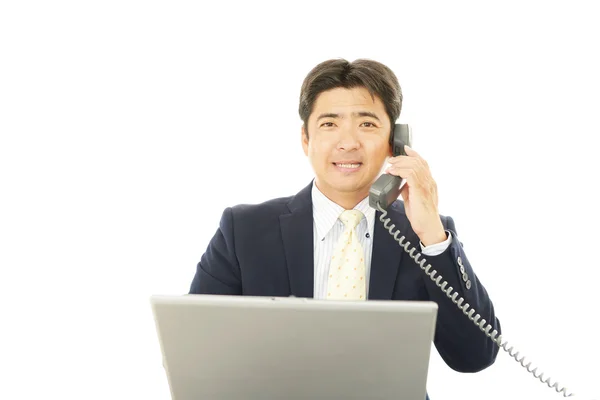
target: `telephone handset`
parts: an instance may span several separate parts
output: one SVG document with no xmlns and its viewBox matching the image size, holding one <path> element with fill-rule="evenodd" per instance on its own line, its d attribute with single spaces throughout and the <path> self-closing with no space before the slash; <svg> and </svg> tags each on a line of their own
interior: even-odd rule
<svg viewBox="0 0 600 400">
<path fill-rule="evenodd" d="M 554 389 L 565 397 L 573 396 L 573 393 L 567 394 L 567 388 L 559 389 L 559 383 L 550 384 L 551 377 L 544 379 L 543 373 L 538 372 L 538 368 L 531 369 L 531 362 L 525 363 L 524 356 L 519 357 L 519 352 L 512 347 L 508 348 L 508 342 L 502 342 L 502 336 L 495 330 L 491 333 L 492 326 L 484 321 L 479 314 L 473 316 L 476 312 L 469 304 L 464 302 L 464 298 L 460 297 L 457 301 L 458 291 L 453 293 L 453 287 L 448 287 L 448 281 L 443 281 L 443 277 L 432 268 L 431 264 L 426 265 L 426 259 L 414 247 L 410 248 L 410 241 L 405 241 L 405 236 L 398 230 L 394 230 L 395 224 L 390 224 L 391 219 L 387 217 L 387 209 L 399 196 L 403 179 L 399 177 L 383 173 L 374 183 L 370 189 L 369 196 L 369 206 L 381 212 L 380 219 L 384 226 L 404 250 L 425 273 L 468 318 L 497 345 L 503 349 L 537 379 Z M 412 133 L 410 127 L 405 124 L 396 124 L 393 132 L 390 136 L 390 141 L 393 156 L 406 155 L 404 145 L 412 146 Z"/>
<path fill-rule="evenodd" d="M 370 188 L 369 197 L 369 206 L 376 209 L 378 204 L 383 208 L 386 209 L 397 199 L 400 193 L 400 188 L 402 181 L 400 177 L 388 174 L 383 174 L 378 178 Z M 412 146 L 412 133 L 408 124 L 395 124 L 393 133 L 390 137 L 390 144 L 392 147 L 392 153 L 394 157 L 401 155 L 406 155 L 404 148 L 405 145 Z"/>
</svg>

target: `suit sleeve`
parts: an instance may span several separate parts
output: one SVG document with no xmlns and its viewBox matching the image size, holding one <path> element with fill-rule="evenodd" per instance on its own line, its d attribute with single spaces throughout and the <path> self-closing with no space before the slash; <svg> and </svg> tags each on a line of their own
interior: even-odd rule
<svg viewBox="0 0 600 400">
<path fill-rule="evenodd" d="M 235 250 L 233 218 L 233 213 L 231 208 L 227 208 L 222 215 L 218 229 L 209 244 L 199 263 L 197 265 L 196 272 L 191 284 L 189 294 L 242 295 L 241 274 Z"/>
<path fill-rule="evenodd" d="M 426 290 L 430 299 L 438 304 L 438 313 L 434 343 L 439 353 L 448 366 L 459 372 L 478 372 L 488 367 L 494 363 L 500 347 L 495 343 L 466 315 L 457 306 L 429 277 L 424 276 Z M 485 322 L 484 328 L 489 324 L 493 325 L 490 334 L 494 330 L 501 334 L 500 322 L 496 317 L 492 302 L 487 292 L 475 274 L 468 260 L 456 233 L 455 225 L 451 217 L 441 217 L 446 230 L 452 233 L 453 239 L 451 244 L 445 251 L 438 255 L 425 257 L 426 261 L 437 271 L 435 277 L 442 275 L 443 281 L 447 281 L 446 291 L 450 285 L 453 289 L 452 294 L 458 293 L 456 300 L 464 298 L 462 305 L 469 304 L 468 312 L 474 309 L 473 317 L 478 314 Z"/>
</svg>

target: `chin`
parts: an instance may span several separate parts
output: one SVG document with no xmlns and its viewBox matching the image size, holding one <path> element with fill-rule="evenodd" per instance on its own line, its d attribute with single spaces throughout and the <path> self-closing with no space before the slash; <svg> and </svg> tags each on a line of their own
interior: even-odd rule
<svg viewBox="0 0 600 400">
<path fill-rule="evenodd" d="M 364 188 L 365 184 L 363 180 L 356 179 L 348 180 L 343 180 L 337 179 L 331 183 L 331 187 L 340 192 L 355 192 L 360 190 Z"/>
</svg>

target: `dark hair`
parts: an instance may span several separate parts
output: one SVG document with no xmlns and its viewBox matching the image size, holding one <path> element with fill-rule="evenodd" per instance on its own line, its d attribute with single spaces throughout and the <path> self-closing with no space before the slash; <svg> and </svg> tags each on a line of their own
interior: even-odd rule
<svg viewBox="0 0 600 400">
<path fill-rule="evenodd" d="M 384 105 L 390 121 L 392 132 L 395 122 L 400 114 L 402 103 L 402 92 L 397 78 L 391 69 L 379 62 L 366 59 L 358 59 L 351 63 L 344 59 L 332 59 L 323 62 L 314 67 L 305 78 L 301 89 L 299 107 L 299 113 L 304 125 L 306 134 L 308 139 L 308 119 L 313 110 L 314 102 L 320 93 L 336 88 L 344 88 L 349 89 L 357 87 L 363 87 L 367 89 L 373 99 L 375 95 L 379 97 Z"/>
</svg>

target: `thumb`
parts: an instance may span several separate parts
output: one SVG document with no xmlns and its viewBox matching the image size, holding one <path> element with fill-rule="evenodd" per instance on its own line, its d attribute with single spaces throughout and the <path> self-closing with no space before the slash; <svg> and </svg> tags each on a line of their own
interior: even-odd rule
<svg viewBox="0 0 600 400">
<path fill-rule="evenodd" d="M 409 188 L 407 184 L 405 182 L 404 185 L 401 190 L 400 193 L 405 203 L 408 203 L 409 195 Z"/>
</svg>

